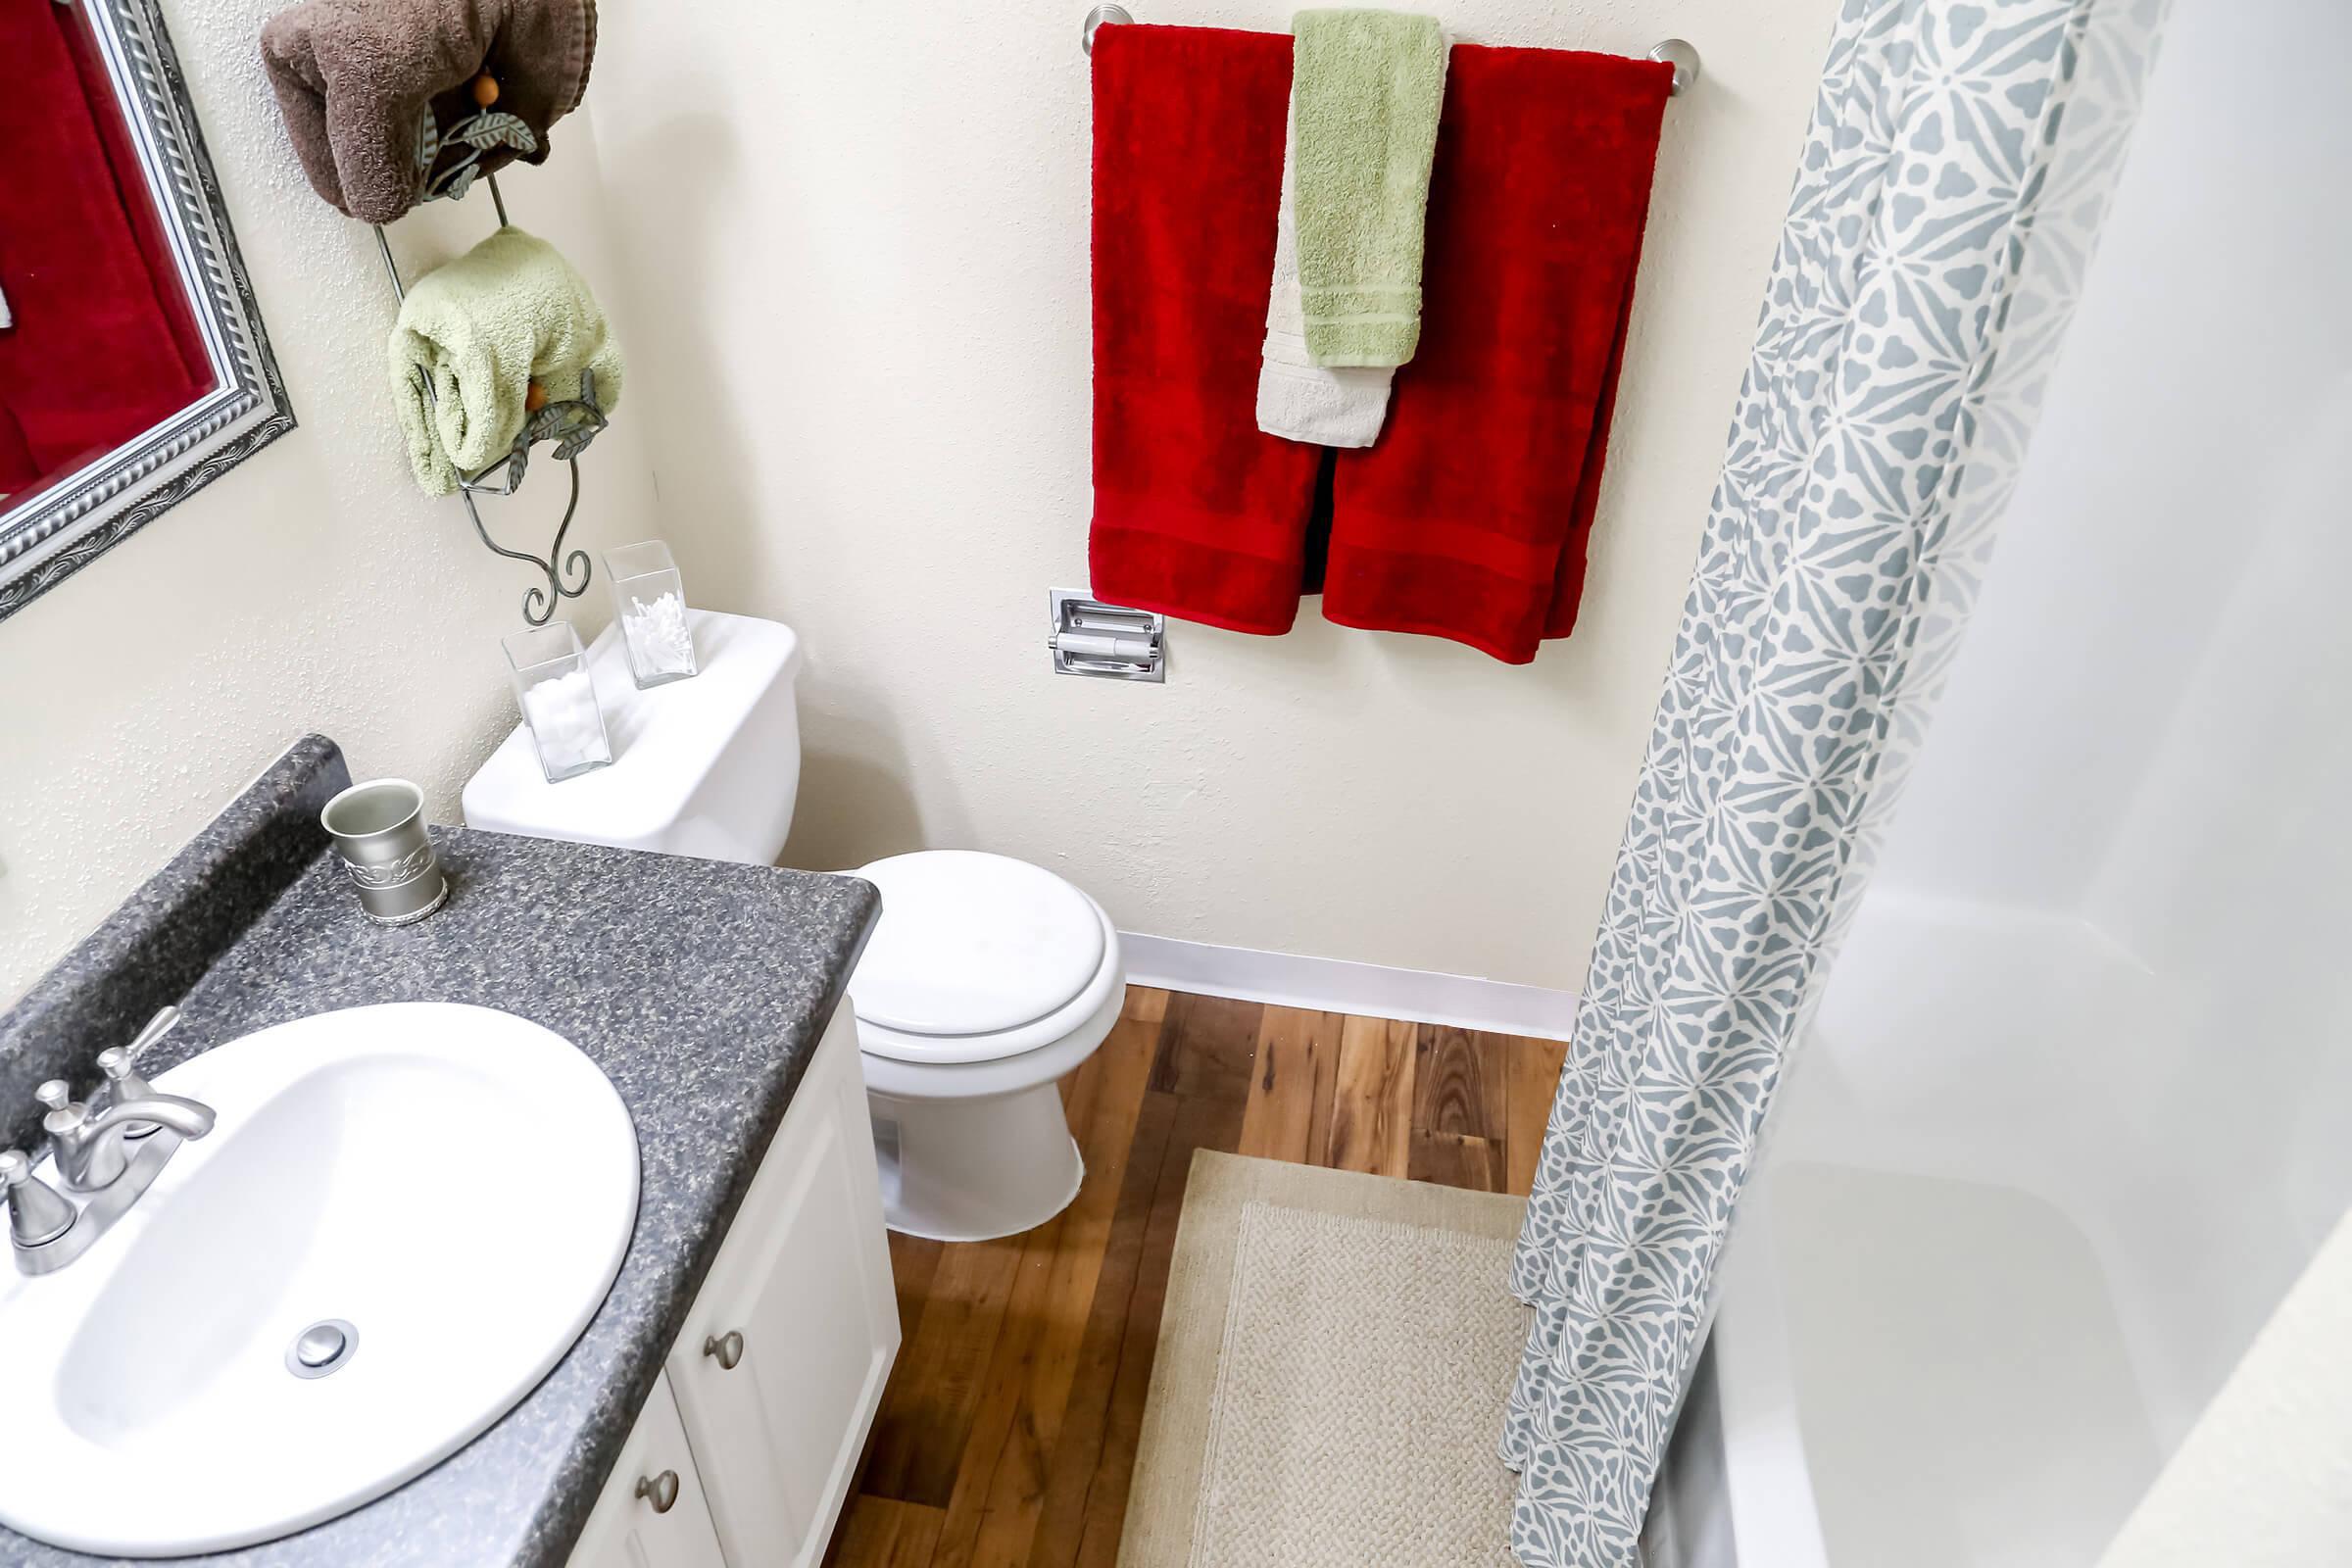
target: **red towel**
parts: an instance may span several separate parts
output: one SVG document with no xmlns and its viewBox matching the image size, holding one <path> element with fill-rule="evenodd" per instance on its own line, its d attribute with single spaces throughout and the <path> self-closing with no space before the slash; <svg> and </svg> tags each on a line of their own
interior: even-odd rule
<svg viewBox="0 0 2352 1568">
<path fill-rule="evenodd" d="M 1533 660 L 1541 639 L 1568 636 L 1576 617 L 1672 67 L 1607 55 L 1461 45 L 1453 48 L 1431 185 L 1421 347 L 1396 378 L 1388 426 L 1374 447 L 1339 457 L 1323 609 L 1327 618 L 1351 626 L 1450 637 L 1515 664 Z"/>
<path fill-rule="evenodd" d="M 1330 454 L 1257 431 L 1254 399 L 1284 151 L 1292 40 L 1282 35 L 1135 24 L 1102 28 L 1094 52 L 1095 517 L 1090 550 L 1094 591 L 1102 599 L 1246 632 L 1280 633 L 1292 626 L 1306 574 L 1318 471 L 1333 462 L 1325 615 L 1346 624 L 1448 637 L 1519 663 L 1574 623 L 1671 67 L 1610 56 L 1458 45 L 1452 51 L 1432 186 L 1420 352 L 1396 376 L 1387 429 L 1372 449 Z"/>
<path fill-rule="evenodd" d="M 1254 422 L 1255 394 L 1280 189 L 1292 51 L 1288 35 L 1123 24 L 1101 28 L 1094 45 L 1095 164 L 1094 168 L 1095 516 L 1090 548 L 1093 589 L 1101 599 L 1242 631 L 1278 634 L 1292 626 L 1299 600 L 1306 522 L 1323 451 L 1260 433 Z"/>
<path fill-rule="evenodd" d="M 212 388 L 214 378 L 98 49 L 81 13 L 59 5 L 0 5 L 0 58 L 10 65 L 0 115 L 0 277 L 16 325 L 0 332 L 0 497 L 21 501 L 34 488 L 132 439 Z"/>
</svg>

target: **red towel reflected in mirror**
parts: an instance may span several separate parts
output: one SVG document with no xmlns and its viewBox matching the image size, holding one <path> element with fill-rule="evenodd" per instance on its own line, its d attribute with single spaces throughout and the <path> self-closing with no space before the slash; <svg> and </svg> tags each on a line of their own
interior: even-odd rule
<svg viewBox="0 0 2352 1568">
<path fill-rule="evenodd" d="M 133 439 L 218 384 L 113 86 L 78 6 L 0 3 L 0 60 L 9 61 L 7 90 L 0 93 L 0 287 L 10 324 L 0 327 L 0 509 L 12 507 Z"/>
</svg>

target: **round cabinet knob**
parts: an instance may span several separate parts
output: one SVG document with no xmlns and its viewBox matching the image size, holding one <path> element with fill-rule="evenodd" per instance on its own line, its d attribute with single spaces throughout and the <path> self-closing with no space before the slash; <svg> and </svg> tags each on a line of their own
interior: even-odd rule
<svg viewBox="0 0 2352 1568">
<path fill-rule="evenodd" d="M 656 1514 L 666 1514 L 675 1504 L 679 1496 L 680 1481 L 676 1471 L 666 1469 L 652 1477 L 640 1479 L 635 1488 L 635 1496 L 649 1500 Z"/>
<path fill-rule="evenodd" d="M 722 1336 L 708 1336 L 702 1350 L 705 1355 L 716 1359 L 723 1370 L 734 1370 L 741 1361 L 745 1348 L 745 1337 L 740 1331 L 730 1331 Z"/>
</svg>

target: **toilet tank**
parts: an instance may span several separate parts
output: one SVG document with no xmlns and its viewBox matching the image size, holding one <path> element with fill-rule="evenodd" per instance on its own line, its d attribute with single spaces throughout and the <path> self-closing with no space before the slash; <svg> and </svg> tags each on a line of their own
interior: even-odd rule
<svg viewBox="0 0 2352 1568">
<path fill-rule="evenodd" d="M 798 637 L 789 627 L 762 619 L 698 611 L 690 612 L 700 673 L 641 692 L 635 685 L 615 626 L 608 627 L 590 649 L 590 670 L 614 758 L 612 764 L 551 786 L 544 777 L 526 730 L 519 724 L 466 785 L 462 799 L 466 824 L 472 828 L 752 863 L 773 864 L 789 832 L 797 792 L 800 753 L 795 685 L 799 662 Z"/>
</svg>

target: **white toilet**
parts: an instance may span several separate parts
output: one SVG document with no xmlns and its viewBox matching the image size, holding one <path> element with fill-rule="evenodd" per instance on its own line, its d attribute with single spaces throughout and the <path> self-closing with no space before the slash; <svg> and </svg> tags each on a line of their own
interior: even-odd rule
<svg viewBox="0 0 2352 1568">
<path fill-rule="evenodd" d="M 1084 1170 L 1055 1085 L 1099 1048 L 1119 1015 L 1125 989 L 1118 937 L 1101 906 L 1058 876 L 1023 861 L 975 851 L 928 851 L 889 858 L 858 870 L 882 890 L 884 914 L 851 981 L 887 1211 L 894 1229 L 941 1240 L 975 1240 L 1027 1230 L 1060 1211 L 1076 1195 Z"/>
<path fill-rule="evenodd" d="M 1054 1085 L 1099 1048 L 1119 1015 L 1125 992 L 1118 937 L 1099 905 L 1058 876 L 1018 859 L 969 851 L 924 851 L 882 859 L 854 872 L 881 888 L 884 913 L 850 982 L 890 1227 L 912 1235 L 958 1242 L 1013 1234 L 1045 1222 L 1074 1199 L 1084 1171 Z M 523 732 L 518 726 L 464 788 L 463 815 L 473 828 L 762 864 L 774 863 L 791 824 L 801 757 L 794 690 L 799 641 L 787 626 L 754 618 L 695 611 L 692 618 L 701 674 L 641 693 L 611 629 L 591 649 L 591 671 L 615 757 L 612 765 L 550 786 Z"/>
</svg>

